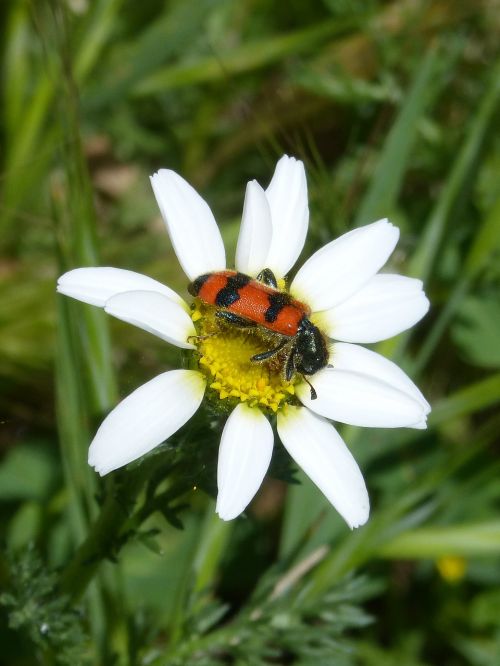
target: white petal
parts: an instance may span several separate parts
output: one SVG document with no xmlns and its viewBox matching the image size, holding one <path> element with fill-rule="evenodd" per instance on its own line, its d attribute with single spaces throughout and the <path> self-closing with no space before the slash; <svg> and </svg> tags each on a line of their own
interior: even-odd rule
<svg viewBox="0 0 500 666">
<path fill-rule="evenodd" d="M 323 247 L 310 257 L 298 272 L 291 286 L 291 291 L 298 299 L 306 302 L 314 312 L 328 309 L 343 302 L 361 288 L 386 262 L 396 245 L 399 237 L 399 230 L 385 219 L 351 231 Z"/>
<path fill-rule="evenodd" d="M 201 403 L 205 388 L 205 381 L 201 373 L 190 370 L 174 370 L 162 374 L 137 389 L 120 403 L 107 417 L 100 427 L 90 447 L 88 462 L 99 474 L 103 475 L 123 466 L 147 453 L 168 438 L 190 419 Z"/>
<path fill-rule="evenodd" d="M 366 523 L 369 515 L 369 498 L 362 474 L 356 462 L 340 436 L 331 424 L 304 408 L 289 407 L 279 413 L 277 419 L 277 429 L 282 443 L 297 463 L 318 487 L 341 515 L 351 528 L 358 527 Z"/>
<path fill-rule="evenodd" d="M 241 272 L 254 277 L 265 267 L 271 241 L 272 232 L 271 213 L 266 194 L 259 184 L 255 180 L 248 183 L 246 193 L 240 230 L 236 252 L 236 269 Z"/>
<path fill-rule="evenodd" d="M 152 187 L 177 257 L 186 275 L 192 280 L 204 273 L 225 269 L 225 252 L 222 239 L 214 217 L 208 205 L 189 183 L 173 171 L 165 169 L 161 169 L 151 177 Z"/>
<path fill-rule="evenodd" d="M 357 345 L 345 343 L 335 343 L 332 347 L 330 362 L 334 367 L 334 369 L 354 372 L 375 378 L 401 391 L 421 403 L 424 417 L 431 411 L 431 407 L 418 388 L 402 369 L 393 362 L 377 353 Z M 424 418 L 421 427 L 426 427 Z"/>
<path fill-rule="evenodd" d="M 311 400 L 309 387 L 305 382 L 297 385 L 296 392 L 301 402 L 316 413 L 336 421 L 357 426 L 394 428 L 399 427 L 411 427 L 420 423 L 426 415 L 422 404 L 405 393 L 382 381 L 365 374 L 333 368 L 322 370 L 309 378 L 317 394 L 317 399 Z"/>
<path fill-rule="evenodd" d="M 226 422 L 222 435 L 219 452 L 217 477 L 218 487 L 218 494 L 216 511 L 223 520 L 231 520 L 240 514 L 253 498 L 260 486 L 271 461 L 273 442 L 273 435 L 271 425 L 265 416 L 256 408 L 250 408 L 244 403 L 240 403 L 233 411 Z"/>
<path fill-rule="evenodd" d="M 190 315 L 183 308 L 162 294 L 145 291 L 132 291 L 122 293 L 112 297 L 106 302 L 105 311 L 109 314 L 149 332 L 179 347 L 187 349 L 195 349 L 194 345 L 188 342 L 188 337 L 197 335 Z"/>
<path fill-rule="evenodd" d="M 378 274 L 373 277 L 357 292 L 338 306 L 315 314 L 314 321 L 326 334 L 335 339 L 350 342 L 374 343 L 389 338 L 411 327 L 425 315 L 429 308 L 429 302 L 422 290 L 422 281 L 402 276 L 386 274 Z"/>
<path fill-rule="evenodd" d="M 264 266 L 272 269 L 278 278 L 285 276 L 295 263 L 304 245 L 308 227 L 309 215 L 307 184 L 303 162 L 285 155 L 278 162 L 271 182 L 266 192 L 271 211 L 273 231 L 269 252 Z"/>
<path fill-rule="evenodd" d="M 57 291 L 63 294 L 92 305 L 103 307 L 108 299 L 117 294 L 128 291 L 141 290 L 156 292 L 166 296 L 186 309 L 189 309 L 182 298 L 172 289 L 149 277 L 132 271 L 108 267 L 91 267 L 74 269 L 62 275 L 58 280 Z"/>
</svg>

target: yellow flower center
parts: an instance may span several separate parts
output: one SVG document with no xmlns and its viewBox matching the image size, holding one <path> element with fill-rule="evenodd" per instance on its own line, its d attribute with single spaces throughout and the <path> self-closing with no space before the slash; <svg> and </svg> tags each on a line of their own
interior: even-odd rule
<svg viewBox="0 0 500 666">
<path fill-rule="evenodd" d="M 289 345 L 268 360 L 257 362 L 250 360 L 253 356 L 277 347 L 281 338 L 259 327 L 240 328 L 224 322 L 215 315 L 215 309 L 196 302 L 192 315 L 199 336 L 193 341 L 197 346 L 197 360 L 199 368 L 208 378 L 208 386 L 218 400 L 227 402 L 228 407 L 239 401 L 275 412 L 293 399 L 295 392 L 296 375 L 290 382 L 285 381 L 283 370 L 289 351 Z"/>
</svg>

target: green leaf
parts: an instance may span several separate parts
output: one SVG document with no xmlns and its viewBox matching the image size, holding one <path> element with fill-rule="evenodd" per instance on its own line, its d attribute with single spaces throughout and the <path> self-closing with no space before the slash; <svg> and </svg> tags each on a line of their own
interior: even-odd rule
<svg viewBox="0 0 500 666">
<path fill-rule="evenodd" d="M 42 505 L 38 502 L 32 501 L 27 501 L 22 504 L 20 508 L 14 515 L 8 526 L 7 535 L 7 541 L 9 548 L 12 552 L 18 552 L 25 549 L 36 540 L 39 535 L 39 531 L 43 523 Z"/>
<path fill-rule="evenodd" d="M 475 237 L 471 248 L 466 260 L 466 272 L 470 275 L 474 275 L 493 260 L 500 249 L 500 196 L 491 208 Z"/>
<path fill-rule="evenodd" d="M 31 444 L 20 444 L 11 449 L 0 468 L 0 500 L 8 501 L 24 499 L 30 499 L 43 500 L 47 497 L 55 480 L 55 471 L 54 460 L 42 443 L 35 443 Z"/>
<path fill-rule="evenodd" d="M 33 548 L 25 548 L 18 558 L 11 557 L 10 570 L 7 592 L 0 596 L 0 606 L 4 606 L 8 614 L 9 627 L 17 630 L 22 629 L 31 647 L 35 647 L 37 656 L 36 662 L 61 666 L 87 665 L 96 662 L 91 656 L 90 645 L 81 620 L 81 612 L 69 604 L 67 596 L 61 594 L 57 585 L 57 574 L 46 569 L 38 555 Z"/>
<path fill-rule="evenodd" d="M 458 320 L 452 325 L 452 337 L 467 359 L 472 364 L 487 368 L 500 368 L 500 346 L 499 342 L 500 320 L 500 299 L 496 293 L 486 297 L 472 296 L 462 302 L 458 311 Z"/>
<path fill-rule="evenodd" d="M 439 525 L 416 529 L 399 535 L 379 548 L 376 552 L 379 556 L 387 558 L 437 558 L 448 555 L 470 557 L 500 555 L 500 521 L 487 523 L 478 523 L 451 526 Z"/>
<path fill-rule="evenodd" d="M 452 419 L 472 414 L 492 406 L 500 402 L 500 373 L 496 373 L 486 378 L 464 388 L 458 391 L 447 398 L 442 399 L 433 405 L 433 409 L 429 417 L 429 426 L 432 428 L 447 422 Z"/>
<path fill-rule="evenodd" d="M 215 506 L 214 502 L 209 502 L 206 511 L 205 520 L 200 535 L 193 563 L 194 575 L 193 591 L 200 592 L 211 585 L 216 578 L 220 562 L 225 553 L 228 542 L 232 531 L 233 523 L 221 520 L 215 512 Z"/>
</svg>

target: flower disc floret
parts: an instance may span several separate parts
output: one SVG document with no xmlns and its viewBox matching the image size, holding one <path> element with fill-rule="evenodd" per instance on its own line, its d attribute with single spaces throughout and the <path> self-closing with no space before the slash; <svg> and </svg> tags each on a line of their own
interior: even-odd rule
<svg viewBox="0 0 500 666">
<path fill-rule="evenodd" d="M 199 368 L 207 377 L 208 388 L 211 389 L 212 397 L 219 401 L 225 401 L 227 406 L 233 407 L 238 402 L 245 402 L 251 407 L 258 407 L 267 411 L 275 412 L 294 399 L 296 376 L 288 383 L 283 377 L 283 366 L 286 359 L 286 351 L 264 362 L 255 362 L 250 360 L 254 355 L 267 351 L 272 345 L 270 335 L 258 328 L 240 329 L 223 323 L 216 317 L 214 309 L 199 304 L 192 314 L 198 334 L 194 340 L 197 346 L 196 355 Z"/>
</svg>

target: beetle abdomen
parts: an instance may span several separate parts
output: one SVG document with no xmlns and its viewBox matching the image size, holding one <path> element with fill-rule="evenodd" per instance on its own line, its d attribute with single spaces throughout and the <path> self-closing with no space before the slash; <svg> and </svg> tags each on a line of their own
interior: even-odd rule
<svg viewBox="0 0 500 666">
<path fill-rule="evenodd" d="M 292 298 L 289 294 L 282 292 L 239 272 L 226 270 L 200 276 L 190 284 L 188 289 L 192 295 L 197 296 L 206 304 L 225 309 L 251 321 L 275 333 L 291 337 L 296 335 L 300 322 L 311 313 L 309 308 L 303 303 Z"/>
</svg>

